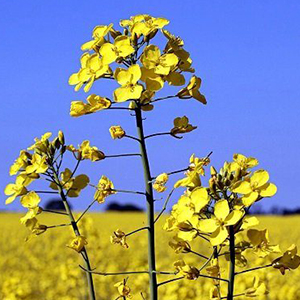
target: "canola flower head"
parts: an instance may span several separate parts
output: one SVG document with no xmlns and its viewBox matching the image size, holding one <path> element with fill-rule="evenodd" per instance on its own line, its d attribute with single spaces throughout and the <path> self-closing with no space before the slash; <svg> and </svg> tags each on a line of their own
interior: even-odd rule
<svg viewBox="0 0 300 300">
<path fill-rule="evenodd" d="M 144 111 L 149 111 L 153 109 L 153 105 L 151 103 L 154 93 L 160 90 L 164 87 L 165 82 L 173 86 L 182 86 L 186 84 L 185 73 L 192 73 L 195 71 L 192 67 L 192 60 L 188 51 L 183 48 L 184 44 L 182 40 L 163 28 L 169 24 L 169 20 L 160 17 L 156 18 L 147 14 L 141 14 L 120 21 L 120 26 L 123 27 L 123 34 L 113 26 L 113 24 L 96 26 L 93 31 L 92 35 L 93 39 L 83 44 L 81 48 L 84 52 L 80 59 L 80 67 L 79 71 L 72 74 L 69 79 L 69 84 L 75 86 L 75 92 L 84 86 L 84 91 L 88 92 L 91 88 L 96 80 L 103 79 L 113 79 L 118 82 L 121 86 L 113 91 L 113 97 L 115 102 L 122 102 L 130 100 L 136 100 Z M 70 112 L 71 116 L 77 117 L 107 108 L 109 103 L 93 104 L 84 103 L 83 101 L 78 100 L 72 102 Z M 201 81 L 199 77 L 193 76 L 187 86 L 179 91 L 176 96 L 183 99 L 192 97 L 206 104 L 205 97 L 199 92 Z M 161 49 L 151 41 L 158 33 L 162 34 L 166 39 L 165 47 Z M 121 65 L 127 68 L 120 67 Z"/>
<path fill-rule="evenodd" d="M 195 267 L 185 263 L 183 260 L 179 260 L 175 262 L 174 265 L 178 273 L 186 278 L 186 279 L 191 280 L 196 280 L 199 276 L 200 273 L 198 269 Z"/>
<path fill-rule="evenodd" d="M 297 246 L 294 244 L 292 244 L 283 254 L 282 256 L 276 259 L 272 262 L 272 266 L 280 271 L 282 275 L 284 275 L 286 270 L 293 270 L 297 269 L 300 265 L 300 256 L 297 255 Z"/>
<path fill-rule="evenodd" d="M 186 133 L 190 132 L 196 129 L 197 127 L 198 126 L 193 126 L 190 124 L 189 123 L 189 119 L 185 116 L 181 117 L 179 117 L 175 118 L 173 122 L 174 122 L 174 126 L 171 130 L 171 134 L 174 135 Z"/>
<path fill-rule="evenodd" d="M 121 298 L 126 299 L 126 298 L 130 299 L 132 298 L 131 291 L 130 287 L 127 285 L 127 281 L 125 278 L 123 281 L 117 282 L 118 283 L 114 284 L 114 287 L 116 287 L 120 296 L 117 298 Z"/>
<path fill-rule="evenodd" d="M 160 193 L 164 192 L 167 188 L 165 185 L 168 181 L 169 177 L 167 173 L 161 173 L 156 177 L 154 182 L 153 185 L 153 189 Z"/>
<path fill-rule="evenodd" d="M 112 138 L 115 139 L 120 139 L 125 136 L 126 133 L 120 125 L 115 125 L 117 126 L 112 126 L 109 128 L 109 132 L 110 132 Z"/>
<path fill-rule="evenodd" d="M 129 247 L 128 243 L 126 241 L 126 233 L 119 229 L 117 229 L 111 237 L 110 235 L 110 242 L 113 244 L 118 244 L 122 246 L 123 248 L 128 249 Z"/>
<path fill-rule="evenodd" d="M 82 101 L 72 101 L 71 104 L 70 111 L 70 115 L 73 117 L 78 117 L 80 116 L 89 114 L 106 109 L 108 109 L 111 105 L 111 101 L 108 99 L 95 94 L 92 94 L 87 97 L 87 104 Z"/>
<path fill-rule="evenodd" d="M 110 180 L 105 176 L 103 175 L 100 179 L 96 187 L 96 191 L 94 195 L 94 199 L 97 200 L 98 203 L 102 203 L 104 202 L 106 197 L 110 195 L 114 194 L 117 192 L 114 190 L 114 186 L 111 180 Z"/>
<path fill-rule="evenodd" d="M 74 250 L 79 253 L 81 252 L 88 243 L 86 238 L 83 236 L 79 236 L 81 235 L 77 236 L 66 246 L 69 248 Z"/>
</svg>

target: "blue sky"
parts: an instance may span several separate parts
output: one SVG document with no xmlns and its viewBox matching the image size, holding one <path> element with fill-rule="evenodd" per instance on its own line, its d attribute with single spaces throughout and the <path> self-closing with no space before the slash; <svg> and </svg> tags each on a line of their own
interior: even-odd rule
<svg viewBox="0 0 300 300">
<path fill-rule="evenodd" d="M 15 179 L 8 176 L 8 169 L 20 151 L 32 143 L 33 138 L 49 130 L 55 133 L 60 129 L 64 131 L 68 142 L 76 145 L 86 138 L 107 154 L 135 152 L 139 149 L 134 141 L 124 140 L 112 141 L 108 131 L 109 126 L 120 124 L 130 134 L 135 135 L 134 119 L 126 112 L 106 111 L 79 118 L 71 118 L 68 113 L 71 100 L 83 100 L 86 96 L 83 91 L 76 93 L 68 83 L 68 76 L 79 69 L 80 45 L 90 39 L 93 27 L 97 25 L 113 23 L 117 25 L 119 20 L 142 13 L 165 17 L 171 21 L 167 29 L 184 39 L 186 49 L 190 52 L 197 75 L 203 79 L 202 92 L 207 96 L 208 106 L 203 106 L 195 100 L 182 101 L 177 99 L 158 103 L 154 111 L 146 114 L 145 129 L 147 133 L 169 130 L 175 117 L 187 115 L 193 125 L 197 125 L 198 129 L 181 140 L 164 137 L 149 140 L 148 145 L 153 175 L 185 167 L 191 153 L 204 157 L 208 152 L 213 151 L 212 164 L 218 168 L 236 152 L 259 158 L 260 167 L 268 170 L 272 181 L 279 187 L 276 197 L 264 200 L 264 208 L 275 206 L 290 208 L 300 206 L 298 193 L 300 164 L 298 150 L 300 146 L 299 130 L 300 34 L 299 19 L 300 1 L 185 1 L 173 0 L 171 6 L 169 1 L 56 1 L 0 1 L 0 50 L 1 58 L 0 81 L 1 112 L 0 189 L 4 190 L 5 185 Z M 116 188 L 142 190 L 143 184 L 141 164 L 138 158 L 121 158 L 97 163 L 83 162 L 78 174 L 87 173 L 95 184 L 104 173 L 115 183 Z M 119 195 L 111 196 L 107 201 L 132 202 L 143 207 L 144 199 L 140 196 Z M 106 82 L 97 82 L 90 92 L 110 97 L 114 87 Z M 82 192 L 82 197 L 74 199 L 72 203 L 76 209 L 83 209 L 92 199 L 92 189 Z M 5 197 L 3 193 L 0 209 L 20 209 L 18 201 L 8 207 L 4 205 Z M 157 208 L 161 207 L 162 201 L 157 201 Z M 166 95 L 174 89 L 157 95 Z M 101 209 L 106 206 L 100 205 L 94 209 Z M 73 167 L 72 161 L 66 166 Z"/>
</svg>

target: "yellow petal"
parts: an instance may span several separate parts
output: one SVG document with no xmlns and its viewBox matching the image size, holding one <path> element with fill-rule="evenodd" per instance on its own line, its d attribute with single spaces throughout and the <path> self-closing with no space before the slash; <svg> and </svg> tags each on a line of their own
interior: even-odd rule
<svg viewBox="0 0 300 300">
<path fill-rule="evenodd" d="M 121 86 L 125 86 L 126 84 L 130 82 L 131 76 L 129 72 L 125 69 L 121 68 L 117 68 L 114 73 L 114 76 L 117 81 Z"/>
<path fill-rule="evenodd" d="M 165 54 L 160 57 L 160 62 L 163 66 L 172 67 L 176 66 L 178 62 L 178 57 L 173 53 L 169 54 Z"/>
<path fill-rule="evenodd" d="M 115 61 L 117 57 L 117 56 L 115 52 L 115 46 L 110 43 L 106 43 L 102 45 L 99 51 L 101 55 L 103 58 L 103 63 L 108 64 L 109 64 Z"/>
<path fill-rule="evenodd" d="M 205 220 L 200 220 L 199 223 L 199 230 L 203 231 L 204 232 L 211 233 L 217 230 L 218 226 L 217 221 L 216 219 L 207 219 Z"/>
<path fill-rule="evenodd" d="M 177 72 L 171 72 L 171 74 L 170 72 L 166 78 L 169 84 L 175 86 L 181 86 L 185 84 L 185 79 L 183 75 Z"/>
<path fill-rule="evenodd" d="M 79 83 L 80 82 L 78 77 L 78 73 L 73 73 L 69 78 L 68 84 L 69 83 L 71 85 L 75 85 Z"/>
<path fill-rule="evenodd" d="M 41 200 L 39 196 L 33 191 L 32 191 L 27 194 L 23 196 L 22 196 L 20 201 L 22 206 L 26 208 L 30 208 L 32 209 L 37 207 Z"/>
<path fill-rule="evenodd" d="M 250 179 L 250 182 L 252 186 L 254 183 L 256 188 L 260 187 L 266 183 L 267 183 L 269 179 L 269 175 L 267 171 L 263 170 L 258 170 L 254 172 Z"/>
<path fill-rule="evenodd" d="M 275 186 L 273 183 L 266 183 L 266 184 L 261 187 L 260 186 L 259 192 L 260 196 L 265 197 L 270 197 L 276 194 L 277 190 L 276 184 Z"/>
<path fill-rule="evenodd" d="M 135 64 L 136 65 L 133 65 L 128 68 L 128 72 L 130 75 L 130 83 L 132 84 L 136 84 L 137 82 L 141 77 L 141 70 L 139 65 Z M 135 99 L 137 98 L 132 98 Z"/>
<path fill-rule="evenodd" d="M 223 227 L 219 227 L 216 231 L 212 233 L 210 237 L 210 241 L 213 246 L 215 246 L 219 245 L 224 242 L 228 235 L 228 232 L 226 228 L 226 227 L 221 226 Z"/>
<path fill-rule="evenodd" d="M 235 183 L 231 189 L 233 192 L 241 194 L 248 194 L 252 191 L 250 183 L 247 181 L 239 181 Z"/>
<path fill-rule="evenodd" d="M 191 201 L 194 204 L 196 213 L 197 212 L 199 212 L 209 203 L 209 199 L 208 194 L 206 188 L 200 187 L 198 187 L 193 190 L 190 195 Z"/>
<path fill-rule="evenodd" d="M 178 238 L 183 240 L 186 241 L 191 241 L 197 236 L 197 232 L 196 230 L 193 230 L 189 231 L 179 231 L 177 235 Z"/>
<path fill-rule="evenodd" d="M 225 220 L 226 218 L 229 214 L 230 209 L 229 208 L 228 201 L 226 200 L 220 200 L 215 204 L 214 211 L 214 215 L 215 215 L 217 219 L 221 220 Z"/>
<path fill-rule="evenodd" d="M 224 221 L 225 225 L 227 226 L 234 225 L 243 217 L 244 213 L 242 211 L 238 210 L 233 210 L 226 218 Z"/>
<path fill-rule="evenodd" d="M 257 199 L 259 195 L 258 192 L 252 192 L 247 195 L 245 195 L 242 197 L 242 201 L 245 206 L 248 207 L 254 203 Z"/>
</svg>

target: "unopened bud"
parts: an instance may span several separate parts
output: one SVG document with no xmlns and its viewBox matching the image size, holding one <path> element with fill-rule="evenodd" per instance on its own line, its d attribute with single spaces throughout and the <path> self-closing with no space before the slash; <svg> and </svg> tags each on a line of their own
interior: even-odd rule
<svg viewBox="0 0 300 300">
<path fill-rule="evenodd" d="M 217 175 L 217 173 L 216 169 L 212 166 L 211 165 L 210 170 L 211 176 Z"/>
<path fill-rule="evenodd" d="M 63 145 L 65 144 L 65 140 L 64 135 L 62 131 L 59 131 L 58 134 L 58 138 L 62 146 Z"/>
<path fill-rule="evenodd" d="M 121 32 L 119 31 L 114 30 L 112 27 L 110 30 L 110 33 L 113 39 L 117 39 L 115 38 L 121 35 Z"/>
</svg>

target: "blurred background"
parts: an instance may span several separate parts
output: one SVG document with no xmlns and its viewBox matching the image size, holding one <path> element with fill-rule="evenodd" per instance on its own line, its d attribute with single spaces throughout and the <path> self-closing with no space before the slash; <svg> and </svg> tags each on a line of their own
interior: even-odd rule
<svg viewBox="0 0 300 300">
<path fill-rule="evenodd" d="M 147 134 L 171 130 L 174 117 L 186 115 L 198 129 L 179 140 L 167 136 L 157 137 L 147 142 L 153 176 L 162 172 L 168 172 L 186 167 L 192 152 L 201 157 L 213 150 L 212 165 L 219 169 L 226 160 L 231 160 L 234 153 L 240 153 L 258 158 L 261 167 L 269 171 L 271 181 L 278 185 L 278 193 L 260 205 L 259 210 L 276 212 L 283 209 L 294 210 L 300 206 L 298 193 L 300 160 L 298 155 L 300 144 L 299 130 L 300 92 L 299 86 L 300 72 L 300 32 L 299 21 L 300 3 L 296 1 L 150 1 L 94 1 L 55 0 L 51 1 L 0 1 L 0 8 L 1 102 L 0 135 L 1 140 L 0 157 L 0 190 L 4 191 L 5 185 L 15 180 L 8 175 L 9 168 L 21 150 L 32 144 L 34 137 L 40 137 L 46 130 L 55 133 L 61 129 L 65 134 L 67 143 L 76 145 L 87 139 L 107 155 L 138 151 L 138 145 L 132 140 L 112 140 L 108 130 L 111 125 L 121 125 L 129 135 L 135 135 L 134 118 L 126 111 L 104 111 L 78 118 L 69 117 L 70 102 L 74 100 L 85 100 L 86 95 L 82 90 L 76 93 L 68 83 L 69 75 L 79 69 L 80 46 L 91 38 L 93 28 L 97 25 L 106 25 L 112 22 L 117 27 L 120 19 L 126 19 L 133 15 L 144 13 L 169 19 L 171 23 L 165 28 L 184 39 L 186 50 L 190 52 L 197 75 L 203 79 L 202 91 L 209 103 L 205 106 L 195 100 L 174 100 L 158 102 L 153 111 L 146 113 L 145 129 Z M 113 181 L 117 189 L 143 190 L 142 166 L 139 157 L 109 159 L 95 163 L 84 161 L 77 174 L 87 173 L 95 185 L 104 174 Z M 117 194 L 107 198 L 105 204 L 94 206 L 94 210 L 104 210 L 109 203 L 130 204 L 144 209 L 144 200 L 142 196 Z M 116 85 L 100 80 L 94 84 L 90 92 L 111 98 Z M 94 190 L 90 188 L 71 201 L 75 210 L 82 210 L 91 202 Z M 0 210 L 22 210 L 18 200 L 5 207 L 5 195 L 1 193 Z M 158 97 L 172 94 L 179 89 L 170 88 L 157 94 Z M 170 178 L 169 189 L 182 174 Z M 73 169 L 75 161 L 69 160 L 65 166 Z M 163 201 L 157 202 L 157 209 L 161 208 Z M 45 202 L 52 197 L 44 196 Z M 155 197 L 161 199 L 161 194 Z"/>
</svg>

